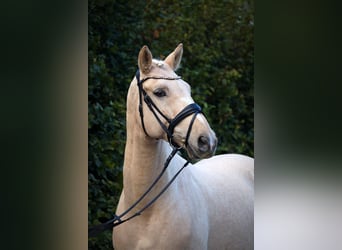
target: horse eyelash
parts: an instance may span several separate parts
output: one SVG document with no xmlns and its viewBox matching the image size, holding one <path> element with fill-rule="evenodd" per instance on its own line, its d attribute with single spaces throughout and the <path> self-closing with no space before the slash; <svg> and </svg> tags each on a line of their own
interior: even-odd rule
<svg viewBox="0 0 342 250">
<path fill-rule="evenodd" d="M 163 89 L 157 89 L 153 91 L 153 94 L 158 97 L 165 97 L 167 94 L 165 90 Z"/>
</svg>

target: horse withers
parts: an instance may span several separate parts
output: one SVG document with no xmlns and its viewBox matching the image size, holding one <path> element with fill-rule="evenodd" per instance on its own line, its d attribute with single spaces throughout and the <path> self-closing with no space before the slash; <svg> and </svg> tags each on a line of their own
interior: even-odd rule
<svg viewBox="0 0 342 250">
<path fill-rule="evenodd" d="M 190 86 L 175 73 L 181 61 L 184 46 L 180 43 L 175 50 L 167 56 L 164 61 L 153 59 L 150 51 L 147 46 L 141 48 L 138 58 L 139 69 L 129 88 L 127 99 L 127 137 L 123 173 L 123 189 L 117 209 L 117 214 L 122 214 L 136 201 L 140 198 L 162 171 L 164 164 L 174 147 L 183 147 L 191 158 L 204 159 L 195 164 L 189 164 L 152 206 L 148 204 L 187 162 L 179 154 L 175 155 L 165 172 L 150 192 L 126 216 L 132 215 L 147 205 L 150 206 L 139 216 L 118 226 L 113 229 L 113 244 L 116 249 L 192 249 L 196 250 L 205 249 L 234 249 L 238 250 L 253 249 L 254 221 L 254 158 L 236 154 L 229 154 L 213 156 L 217 143 L 216 137 L 198 106 L 193 100 L 190 93 Z"/>
</svg>

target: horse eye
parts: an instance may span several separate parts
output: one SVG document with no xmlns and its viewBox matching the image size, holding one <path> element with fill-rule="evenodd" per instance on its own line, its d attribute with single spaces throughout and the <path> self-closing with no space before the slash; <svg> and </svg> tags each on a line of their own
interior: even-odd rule
<svg viewBox="0 0 342 250">
<path fill-rule="evenodd" d="M 166 92 L 162 89 L 156 89 L 153 93 L 154 95 L 158 97 L 162 97 L 166 96 Z"/>
</svg>

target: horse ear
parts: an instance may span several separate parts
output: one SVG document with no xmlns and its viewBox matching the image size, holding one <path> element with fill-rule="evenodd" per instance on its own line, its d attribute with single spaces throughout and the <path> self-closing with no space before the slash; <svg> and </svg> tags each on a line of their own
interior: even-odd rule
<svg viewBox="0 0 342 250">
<path fill-rule="evenodd" d="M 174 51 L 166 57 L 165 62 L 175 71 L 177 70 L 180 64 L 182 58 L 183 50 L 183 45 L 181 42 Z"/>
<path fill-rule="evenodd" d="M 142 47 L 139 53 L 138 60 L 138 64 L 139 68 L 142 72 L 146 74 L 149 73 L 152 67 L 152 54 L 148 47 L 146 45 Z"/>
</svg>

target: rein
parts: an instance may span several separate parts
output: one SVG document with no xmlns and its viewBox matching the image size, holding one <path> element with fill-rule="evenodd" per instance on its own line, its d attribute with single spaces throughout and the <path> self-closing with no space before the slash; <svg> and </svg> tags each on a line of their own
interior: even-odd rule
<svg viewBox="0 0 342 250">
<path fill-rule="evenodd" d="M 165 192 L 185 167 L 189 164 L 189 160 L 184 164 L 164 187 L 153 199 L 137 212 L 127 218 L 123 219 L 124 216 L 137 206 L 159 181 L 165 172 L 173 158 L 181 148 L 178 144 L 173 141 L 173 133 L 174 129 L 182 120 L 191 115 L 193 116 L 190 122 L 186 136 L 184 145 L 187 146 L 192 127 L 197 114 L 202 113 L 202 111 L 199 105 L 195 103 L 190 104 L 186 107 L 172 119 L 169 118 L 161 112 L 143 88 L 142 83 L 150 79 L 178 80 L 181 77 L 176 77 L 172 78 L 168 77 L 163 77 L 151 76 L 140 80 L 140 71 L 138 70 L 136 74 L 137 83 L 139 90 L 139 110 L 142 127 L 146 135 L 149 136 L 146 130 L 144 121 L 142 98 L 151 111 L 162 128 L 166 133 L 170 144 L 173 149 L 164 164 L 164 166 L 161 172 L 149 187 L 138 200 L 133 203 L 126 211 L 119 215 L 115 214 L 113 218 L 104 223 L 88 228 L 88 237 L 94 237 L 103 232 L 130 220 L 135 217 L 140 215 L 148 208 L 157 201 L 160 196 Z M 157 112 L 168 122 L 169 126 L 167 127 L 160 119 Z"/>
</svg>

